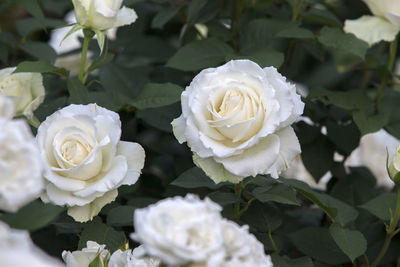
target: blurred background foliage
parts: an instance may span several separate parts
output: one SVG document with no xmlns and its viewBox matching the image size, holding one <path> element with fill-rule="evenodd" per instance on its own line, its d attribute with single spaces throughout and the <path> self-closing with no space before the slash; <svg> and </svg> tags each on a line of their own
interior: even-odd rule
<svg viewBox="0 0 400 267">
<path fill-rule="evenodd" d="M 39 71 L 45 74 L 46 100 L 35 113 L 40 121 L 58 109 L 71 103 L 96 103 L 120 114 L 122 123 L 122 140 L 139 142 L 146 149 L 146 164 L 138 184 L 121 187 L 116 201 L 106 206 L 94 220 L 88 223 L 77 223 L 66 215 L 65 209 L 36 201 L 14 214 L 1 214 L 0 218 L 16 228 L 31 230 L 33 241 L 50 254 L 60 257 L 62 250 L 73 250 L 84 247 L 87 240 L 94 240 L 114 250 L 129 242 L 128 234 L 132 231 L 133 211 L 167 197 L 194 192 L 202 197 L 207 196 L 224 207 L 224 216 L 250 226 L 251 230 L 264 245 L 268 254 L 272 254 L 275 266 L 347 266 L 369 264 L 376 258 L 383 245 L 386 233 L 384 223 L 390 220 L 390 210 L 395 210 L 396 194 L 376 185 L 377 178 L 365 167 L 347 168 L 343 165 L 346 159 L 359 144 L 361 136 L 383 128 L 395 137 L 400 138 L 400 98 L 398 80 L 387 67 L 390 43 L 381 43 L 370 48 L 366 43 L 343 31 L 343 20 L 357 18 L 370 12 L 365 4 L 356 0 L 126 0 L 123 4 L 135 9 L 139 18 L 133 25 L 118 29 L 116 39 L 107 41 L 108 51 L 91 67 L 99 69 L 88 78 L 89 86 L 85 87 L 67 70 L 53 67 L 60 55 L 48 44 L 53 29 L 65 25 L 64 17 L 73 7 L 70 0 L 2 0 L 0 4 L 0 68 L 17 65 L 20 71 Z M 205 68 L 219 66 L 230 59 L 249 58 L 263 67 L 273 65 L 291 81 L 296 83 L 306 105 L 304 114 L 309 120 L 297 122 L 294 126 L 302 147 L 302 160 L 307 170 L 317 182 L 329 171 L 332 176 L 324 191 L 313 189 L 305 183 L 296 180 L 281 178 L 277 180 L 260 176 L 245 179 L 246 187 L 239 198 L 231 184 L 224 183 L 215 185 L 200 169 L 194 167 L 190 150 L 176 141 L 172 133 L 170 122 L 180 115 L 180 94 L 198 72 Z M 382 266 L 399 266 L 400 240 L 395 236 L 381 262 Z M 90 48 L 95 58 L 100 57 L 96 42 L 92 40 Z M 241 206 L 241 218 L 234 218 L 234 204 Z M 382 91 L 378 89 L 382 80 L 387 81 Z M 79 52 L 79 48 L 66 54 Z"/>
</svg>

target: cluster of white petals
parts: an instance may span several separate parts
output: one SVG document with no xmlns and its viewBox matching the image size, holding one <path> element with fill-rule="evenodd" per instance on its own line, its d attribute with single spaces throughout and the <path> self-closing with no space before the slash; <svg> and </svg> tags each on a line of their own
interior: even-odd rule
<svg viewBox="0 0 400 267">
<path fill-rule="evenodd" d="M 6 267 L 8 266 L 13 267 L 21 267 L 25 266 L 34 267 L 59 267 L 64 266 L 59 261 L 47 255 L 37 247 L 33 243 L 30 238 L 29 233 L 26 231 L 12 229 L 7 225 L 0 221 L 0 265 Z"/>
<path fill-rule="evenodd" d="M 0 70 L 0 95 L 4 95 L 10 97 L 13 101 L 16 115 L 21 115 L 25 116 L 30 120 L 33 116 L 33 111 L 43 102 L 45 94 L 45 90 L 43 84 L 43 79 L 41 73 L 13 73 L 16 68 L 14 67 L 11 67 Z"/>
<path fill-rule="evenodd" d="M 23 119 L 18 119 L 12 120 L 14 107 L 11 100 L 7 97 L 0 95 L 0 188 L 0 209 L 9 212 L 16 212 L 17 210 L 40 196 L 44 186 L 43 175 L 45 168 L 40 156 L 40 152 L 37 146 L 28 124 Z"/>
<path fill-rule="evenodd" d="M 220 213 L 221 207 L 209 199 L 200 200 L 196 195 L 189 194 L 184 198 L 179 196 L 162 200 L 143 209 L 135 209 L 134 220 L 135 231 L 130 237 L 142 244 L 145 251 L 150 255 L 160 259 L 163 263 L 174 265 L 206 266 L 210 267 L 227 266 L 243 266 L 247 267 L 254 266 L 264 267 L 271 266 L 269 258 L 265 255 L 263 246 L 248 230 L 247 226 L 240 227 L 236 224 L 221 217 Z"/>
<path fill-rule="evenodd" d="M 220 67 L 206 69 L 200 72 L 181 95 L 182 115 L 172 122 L 174 134 L 180 143 L 187 142 L 193 153 L 193 158 L 196 165 L 203 169 L 205 173 L 217 183 L 223 181 L 238 182 L 247 176 L 254 176 L 258 174 L 270 174 L 275 179 L 301 151 L 299 142 L 291 125 L 303 112 L 304 104 L 297 93 L 294 85 L 287 82 L 285 78 L 273 67 L 262 68 L 251 60 L 233 60 Z"/>
<path fill-rule="evenodd" d="M 73 251 L 74 252 L 67 251 L 63 251 L 62 257 L 67 267 L 88 267 L 96 258 L 100 258 L 102 262 L 109 262 L 104 266 L 113 267 L 157 267 L 160 265 L 160 261 L 156 259 L 144 256 L 144 251 L 141 245 L 133 250 L 124 250 L 126 251 L 117 250 L 110 255 L 110 251 L 106 249 L 106 245 L 101 245 L 93 241 L 87 241 L 87 246 L 81 250 Z"/>
<path fill-rule="evenodd" d="M 49 201 L 57 205 L 65 205 L 69 207 L 68 214 L 78 221 L 85 221 L 90 220 L 107 204 L 115 200 L 118 194 L 118 187 L 122 185 L 131 185 L 137 182 L 143 167 L 145 155 L 144 150 L 138 143 L 120 141 L 121 131 L 121 123 L 118 114 L 94 104 L 88 105 L 70 105 L 52 114 L 40 126 L 36 137 L 42 155 L 49 169 L 45 176 L 47 180 L 46 193 L 41 197 L 45 201 Z"/>
<path fill-rule="evenodd" d="M 368 43 L 370 46 L 381 41 L 393 41 L 400 30 L 400 2 L 391 0 L 363 0 L 367 5 L 373 14 L 375 16 L 365 15 L 355 20 L 346 20 L 345 22 L 344 31 L 353 34 L 358 38 Z"/>
</svg>

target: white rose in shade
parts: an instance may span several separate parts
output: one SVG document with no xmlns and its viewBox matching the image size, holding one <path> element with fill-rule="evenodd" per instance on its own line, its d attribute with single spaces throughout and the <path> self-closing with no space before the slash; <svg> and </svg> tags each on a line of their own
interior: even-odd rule
<svg viewBox="0 0 400 267">
<path fill-rule="evenodd" d="M 41 73 L 12 73 L 17 68 L 11 67 L 0 70 L 0 94 L 11 97 L 14 103 L 16 115 L 23 115 L 30 119 L 33 117 L 33 111 L 43 102 L 45 95 L 45 90 L 43 86 L 43 79 Z"/>
<path fill-rule="evenodd" d="M 128 250 L 124 251 L 118 250 L 113 253 L 110 258 L 108 263 L 108 267 L 156 267 L 160 266 L 160 260 L 150 257 L 145 256 L 146 253 L 142 245 L 132 250 Z"/>
<path fill-rule="evenodd" d="M 137 13 L 132 9 L 124 7 L 121 8 L 122 2 L 124 0 L 72 0 L 75 10 L 75 14 L 77 22 L 81 25 L 96 30 L 104 31 L 109 29 L 131 24 L 137 19 Z"/>
<path fill-rule="evenodd" d="M 4 118 L 0 118 L 0 209 L 10 212 L 14 212 L 35 199 L 39 197 L 43 190 L 44 186 L 43 175 L 45 168 L 40 156 L 40 152 L 33 136 L 27 123 L 23 119 L 13 120 L 9 120 Z M 0 104 L 0 110 L 2 109 L 1 102 Z M 3 101 L 0 96 L 0 102 Z"/>
<path fill-rule="evenodd" d="M 164 263 L 173 265 L 186 264 L 192 262 L 205 262 L 216 251 L 222 248 L 223 239 L 220 221 L 220 213 L 221 207 L 207 198 L 201 200 L 195 195 L 188 194 L 185 198 L 179 197 L 169 198 L 161 201 L 146 208 L 135 210 L 134 217 L 134 223 L 135 233 L 130 237 L 141 243 L 148 254 L 158 258 Z"/>
<path fill-rule="evenodd" d="M 137 182 L 144 164 L 145 153 L 143 149 L 138 143 L 120 141 L 121 131 L 121 123 L 118 114 L 94 104 L 87 105 L 70 105 L 56 112 L 47 118 L 40 126 L 38 130 L 37 139 L 42 156 L 50 170 L 44 175 L 48 182 L 45 194 L 41 197 L 45 201 L 49 201 L 57 205 L 65 205 L 69 207 L 68 214 L 76 220 L 81 222 L 90 220 L 108 203 L 112 202 L 118 194 L 117 188 L 122 185 L 131 185 Z"/>
<path fill-rule="evenodd" d="M 47 255 L 37 247 L 33 243 L 30 238 L 29 233 L 26 231 L 17 230 L 9 228 L 4 222 L 0 222 L 0 262 L 1 266 L 8 267 L 20 267 L 24 266 L 35 267 L 58 267 L 65 266 L 57 260 Z"/>
<path fill-rule="evenodd" d="M 365 15 L 358 19 L 354 20 L 346 20 L 345 22 L 344 31 L 353 34 L 358 38 L 367 42 L 370 46 L 381 41 L 386 41 L 390 42 L 395 40 L 396 36 L 400 30 L 400 2 L 391 0 L 363 0 L 375 16 Z"/>
<path fill-rule="evenodd" d="M 233 60 L 220 67 L 206 69 L 200 72 L 182 94 L 181 98 L 182 110 L 182 115 L 172 122 L 174 133 L 180 143 L 187 142 L 192 151 L 195 164 L 203 169 L 205 173 L 217 183 L 224 181 L 238 182 L 247 176 L 254 176 L 258 174 L 270 174 L 275 179 L 301 151 L 299 143 L 291 124 L 303 113 L 304 104 L 296 93 L 295 86 L 287 82 L 285 78 L 273 67 L 262 68 L 254 62 L 247 60 Z"/>
<path fill-rule="evenodd" d="M 109 250 L 105 249 L 105 245 L 100 245 L 93 241 L 87 241 L 87 246 L 81 250 L 72 252 L 68 251 L 62 251 L 62 257 L 67 267 L 88 267 L 95 258 L 99 256 L 104 261 L 108 260 L 110 255 Z"/>
<path fill-rule="evenodd" d="M 14 115 L 14 106 L 12 101 L 11 98 L 4 96 L 0 94 L 0 119 L 2 118 L 11 119 Z"/>
</svg>

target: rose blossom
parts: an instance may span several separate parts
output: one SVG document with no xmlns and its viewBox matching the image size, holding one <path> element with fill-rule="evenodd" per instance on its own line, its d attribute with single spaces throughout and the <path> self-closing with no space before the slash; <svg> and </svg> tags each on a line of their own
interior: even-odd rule
<svg viewBox="0 0 400 267">
<path fill-rule="evenodd" d="M 146 252 L 145 251 L 142 245 L 132 250 L 128 250 L 124 251 L 118 250 L 114 252 L 111 256 L 109 260 L 108 267 L 156 267 L 160 266 L 160 260 L 155 258 L 149 257 L 144 256 Z"/>
<path fill-rule="evenodd" d="M 63 266 L 59 261 L 47 255 L 42 251 L 34 245 L 29 236 L 29 232 L 20 230 L 12 229 L 9 226 L 2 222 L 0 222 L 0 260 L 1 266 L 19 267 L 23 266 L 36 267 L 59 267 Z"/>
<path fill-rule="evenodd" d="M 108 259 L 110 255 L 109 250 L 105 249 L 105 245 L 100 245 L 93 241 L 87 241 L 87 246 L 81 250 L 71 252 L 69 251 L 62 251 L 62 257 L 67 266 L 68 267 L 84 267 L 89 266 L 92 261 L 97 257 L 100 257 L 104 261 Z"/>
<path fill-rule="evenodd" d="M 11 67 L 0 70 L 0 94 L 11 97 L 14 103 L 16 115 L 23 115 L 30 119 L 33 117 L 33 111 L 43 102 L 45 94 L 45 90 L 43 86 L 43 79 L 41 73 L 12 73 L 17 68 Z"/>
<path fill-rule="evenodd" d="M 85 221 L 90 220 L 100 211 L 102 207 L 114 200 L 118 194 L 117 188 L 122 185 L 131 185 L 137 182 L 144 164 L 145 153 L 143 149 L 138 143 L 120 141 L 121 131 L 121 123 L 118 114 L 93 104 L 87 105 L 70 105 L 56 112 L 47 118 L 39 127 L 37 137 L 42 156 L 50 169 L 45 176 L 48 182 L 45 193 L 42 197 L 44 201 L 49 201 L 57 205 L 65 205 L 69 207 L 68 214 L 78 221 Z"/>
<path fill-rule="evenodd" d="M 14 212 L 28 203 L 39 197 L 43 189 L 44 185 L 42 176 L 44 171 L 44 165 L 40 157 L 40 152 L 37 146 L 34 138 L 27 123 L 23 119 L 13 120 L 9 119 L 13 116 L 13 108 L 12 101 L 6 97 L 0 95 L 0 174 L 0 209 L 5 211 Z"/>
<path fill-rule="evenodd" d="M 296 91 L 295 86 L 287 82 L 285 78 L 273 67 L 262 68 L 254 62 L 247 60 L 233 60 L 220 67 L 206 69 L 200 72 L 181 95 L 182 115 L 172 122 L 174 134 L 180 143 L 187 142 L 192 151 L 195 164 L 217 183 L 223 181 L 238 182 L 247 176 L 254 176 L 258 174 L 270 174 L 275 179 L 301 151 L 299 143 L 291 124 L 302 114 L 304 105 Z"/>
<path fill-rule="evenodd" d="M 375 16 L 365 15 L 355 20 L 346 20 L 345 22 L 344 31 L 353 34 L 358 38 L 367 42 L 370 46 L 381 41 L 388 41 L 390 42 L 395 40 L 396 36 L 400 30 L 400 2 L 391 0 L 363 0 L 367 5 L 373 14 Z"/>
<path fill-rule="evenodd" d="M 223 242 L 222 232 L 219 224 L 221 207 L 207 198 L 201 201 L 196 195 L 189 194 L 184 198 L 179 196 L 163 200 L 144 209 L 136 209 L 134 215 L 134 221 L 135 233 L 130 237 L 142 244 L 147 253 L 152 256 L 159 258 L 162 262 L 173 265 L 182 264 L 186 264 L 190 262 L 203 262 L 216 251 L 222 248 Z"/>
<path fill-rule="evenodd" d="M 75 10 L 75 14 L 77 22 L 81 25 L 94 30 L 98 30 L 102 31 L 130 24 L 134 22 L 137 18 L 136 12 L 132 9 L 124 7 L 121 8 L 122 2 L 124 0 L 72 0 Z"/>
</svg>

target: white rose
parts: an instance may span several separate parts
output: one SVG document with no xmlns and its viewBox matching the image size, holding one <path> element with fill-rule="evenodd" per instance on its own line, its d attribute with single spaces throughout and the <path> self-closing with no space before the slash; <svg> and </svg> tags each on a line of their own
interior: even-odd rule
<svg viewBox="0 0 400 267">
<path fill-rule="evenodd" d="M 210 255 L 222 248 L 223 240 L 221 228 L 221 224 L 218 223 L 221 218 L 220 213 L 221 207 L 207 198 L 201 200 L 195 195 L 188 194 L 185 198 L 177 197 L 165 199 L 144 209 L 136 209 L 134 215 L 134 221 L 135 233 L 130 237 L 141 243 L 148 254 L 158 258 L 164 263 L 175 265 L 193 262 L 205 262 Z"/>
<path fill-rule="evenodd" d="M 124 251 L 118 250 L 113 253 L 110 258 L 108 265 L 108 267 L 156 267 L 160 266 L 160 260 L 150 257 L 145 256 L 146 253 L 142 245 L 132 250 L 128 250 Z"/>
<path fill-rule="evenodd" d="M 68 214 L 76 220 L 81 222 L 90 220 L 100 211 L 102 207 L 114 200 L 118 194 L 117 188 L 122 185 L 131 185 L 137 182 L 144 164 L 145 153 L 143 149 L 138 143 L 120 141 L 121 131 L 121 124 L 118 114 L 93 104 L 87 105 L 70 105 L 56 112 L 47 118 L 38 128 L 37 139 L 42 156 L 50 170 L 44 175 L 48 182 L 45 195 L 41 198 L 57 205 L 65 205 L 69 207 Z"/>
<path fill-rule="evenodd" d="M 4 96 L 0 94 L 0 119 L 2 118 L 11 119 L 14 115 L 14 107 L 11 98 Z"/>
<path fill-rule="evenodd" d="M 124 0 L 72 0 L 75 10 L 75 14 L 77 22 L 81 25 L 96 30 L 104 31 L 109 29 L 131 24 L 137 19 L 137 13 L 132 9 L 124 7 L 121 8 L 122 2 Z"/>
<path fill-rule="evenodd" d="M 180 143 L 187 142 L 192 151 L 195 164 L 204 170 L 207 175 L 217 183 L 223 181 L 238 182 L 247 176 L 254 176 L 258 174 L 270 174 L 275 179 L 301 151 L 299 143 L 291 124 L 303 113 L 304 104 L 296 93 L 295 86 L 287 82 L 283 76 L 273 67 L 262 68 L 254 62 L 247 60 L 233 60 L 217 68 L 211 68 L 201 71 L 181 95 L 182 115 L 172 122 L 174 133 Z"/>
<path fill-rule="evenodd" d="M 62 251 L 62 257 L 67 267 L 88 267 L 91 262 L 97 257 L 99 256 L 102 260 L 106 261 L 110 255 L 109 250 L 105 249 L 105 245 L 100 245 L 93 241 L 87 241 L 87 247 L 79 251 L 72 251 L 74 252 L 66 251 Z"/>
<path fill-rule="evenodd" d="M 11 212 L 15 212 L 20 208 L 30 202 L 39 197 L 44 187 L 43 175 L 45 168 L 40 156 L 40 152 L 28 125 L 25 121 L 20 119 L 16 120 L 11 120 L 0 118 L 0 205 L 0 209 Z M 0 102 L 0 110 L 2 109 Z"/>
<path fill-rule="evenodd" d="M 1 266 L 8 267 L 8 266 L 17 267 L 29 266 L 30 267 L 59 267 L 63 266 L 59 261 L 47 255 L 33 244 L 31 240 L 28 232 L 19 230 L 11 229 L 4 223 L 0 221 L 0 260 Z"/>
<path fill-rule="evenodd" d="M 0 94 L 11 97 L 14 103 L 16 115 L 23 115 L 30 119 L 33 117 L 33 111 L 43 102 L 45 94 L 45 90 L 43 86 L 43 79 L 40 73 L 12 73 L 17 68 L 11 67 L 0 70 Z"/>
<path fill-rule="evenodd" d="M 358 19 L 354 20 L 346 20 L 345 22 L 344 31 L 353 34 L 358 38 L 367 42 L 370 46 L 381 41 L 386 41 L 390 42 L 394 40 L 397 34 L 400 30 L 400 2 L 392 0 L 363 0 L 375 16 L 365 15 Z"/>
</svg>

